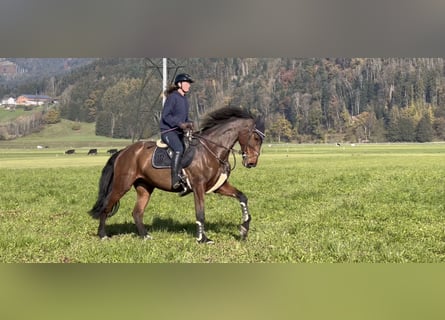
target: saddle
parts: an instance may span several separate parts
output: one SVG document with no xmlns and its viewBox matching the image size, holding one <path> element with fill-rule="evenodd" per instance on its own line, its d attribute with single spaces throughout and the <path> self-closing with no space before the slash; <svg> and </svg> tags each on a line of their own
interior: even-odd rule
<svg viewBox="0 0 445 320">
<path fill-rule="evenodd" d="M 173 154 L 173 150 L 166 144 L 159 140 L 156 143 L 156 148 L 152 156 L 152 166 L 157 169 L 162 169 L 171 168 L 171 159 Z M 185 149 L 181 163 L 182 168 L 187 168 L 191 163 L 193 159 L 195 152 L 196 148 L 195 148 L 193 143 L 190 143 L 190 145 Z M 193 142 L 193 138 L 192 141 Z"/>
<path fill-rule="evenodd" d="M 156 143 L 156 147 L 153 153 L 152 158 L 152 166 L 157 169 L 164 169 L 171 168 L 171 159 L 173 154 L 173 150 L 166 144 L 159 140 Z M 194 157 L 198 141 L 196 138 L 192 138 L 191 141 L 187 141 L 186 146 L 183 157 L 181 162 L 183 169 L 187 168 L 191 163 Z M 206 193 L 210 193 L 216 190 L 227 180 L 230 170 L 221 173 L 217 181 L 213 187 L 206 191 Z M 184 170 L 183 170 L 184 180 L 184 190 L 180 192 L 180 196 L 186 195 L 192 191 L 192 186 L 191 188 L 190 182 L 186 175 Z"/>
</svg>

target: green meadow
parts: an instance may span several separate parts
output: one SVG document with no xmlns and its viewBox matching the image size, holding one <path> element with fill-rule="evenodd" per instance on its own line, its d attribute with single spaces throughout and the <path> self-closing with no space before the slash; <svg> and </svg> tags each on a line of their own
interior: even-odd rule
<svg viewBox="0 0 445 320">
<path fill-rule="evenodd" d="M 96 200 L 99 177 L 103 166 L 109 157 L 106 153 L 107 148 L 118 145 L 125 146 L 128 141 L 110 143 L 106 141 L 90 142 L 85 146 L 76 148 L 76 155 L 64 155 L 65 146 L 57 146 L 57 139 L 41 142 L 56 145 L 47 149 L 34 149 L 38 139 L 34 136 L 15 145 L 0 143 L 0 262 L 45 262 L 64 263 L 119 262 L 243 263 L 247 262 L 298 263 L 377 262 L 382 263 L 445 262 L 445 143 L 424 144 L 316 145 L 278 145 L 264 144 L 258 166 L 251 169 L 242 168 L 240 156 L 236 155 L 236 166 L 230 177 L 231 183 L 248 195 L 252 221 L 248 241 L 238 241 L 238 227 L 241 220 L 241 210 L 236 200 L 212 194 L 206 196 L 206 219 L 207 235 L 216 242 L 212 245 L 198 245 L 195 240 L 195 216 L 192 194 L 180 199 L 177 195 L 156 190 L 146 210 L 144 222 L 154 239 L 144 241 L 137 236 L 131 213 L 136 193 L 132 190 L 123 197 L 118 213 L 107 220 L 107 231 L 112 237 L 101 241 L 96 235 L 98 221 L 91 218 L 87 213 Z M 98 156 L 87 156 L 89 147 L 98 147 Z"/>
<path fill-rule="evenodd" d="M 60 123 L 56 124 L 47 125 L 42 131 L 35 133 L 13 140 L 0 141 L 0 150 L 5 149 L 15 150 L 20 149 L 26 150 L 35 149 L 39 146 L 43 147 L 47 146 L 52 151 L 44 153 L 47 154 L 53 152 L 62 152 L 66 149 L 75 148 L 87 149 L 101 147 L 121 147 L 129 144 L 132 141 L 123 139 L 112 139 L 105 137 L 95 135 L 95 123 L 83 123 L 62 119 Z M 2 119 L 2 112 L 0 112 L 0 122 Z"/>
</svg>

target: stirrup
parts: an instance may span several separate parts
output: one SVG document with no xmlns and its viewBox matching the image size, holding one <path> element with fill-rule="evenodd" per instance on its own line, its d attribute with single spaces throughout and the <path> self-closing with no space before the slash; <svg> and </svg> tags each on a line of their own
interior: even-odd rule
<svg viewBox="0 0 445 320">
<path fill-rule="evenodd" d="M 181 179 L 177 181 L 173 184 L 172 185 L 172 189 L 174 190 L 178 189 L 182 187 L 184 188 L 184 185 L 182 179 Z"/>
<path fill-rule="evenodd" d="M 183 174 L 178 174 L 178 180 L 173 184 L 172 182 L 172 189 L 174 190 L 178 189 L 182 187 L 183 189 L 187 189 L 187 185 L 186 178 Z"/>
<path fill-rule="evenodd" d="M 188 188 L 188 187 L 183 185 L 183 190 L 178 193 L 179 196 L 182 197 L 187 195 L 193 191 L 192 189 Z"/>
<path fill-rule="evenodd" d="M 180 176 L 179 174 L 180 179 L 175 183 L 176 187 L 173 186 L 173 190 L 177 190 L 178 193 L 180 197 L 184 196 L 192 192 L 191 186 L 189 184 L 188 180 L 186 176 L 181 174 Z M 178 190 L 181 188 L 182 188 L 182 190 Z"/>
<path fill-rule="evenodd" d="M 172 186 L 173 191 L 177 192 L 181 197 L 184 196 L 192 191 L 183 180 L 179 180 L 176 184 Z"/>
</svg>

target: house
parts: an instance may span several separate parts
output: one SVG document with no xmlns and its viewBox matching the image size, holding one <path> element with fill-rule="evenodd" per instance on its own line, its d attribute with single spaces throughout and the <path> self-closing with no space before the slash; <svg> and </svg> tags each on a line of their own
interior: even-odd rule
<svg viewBox="0 0 445 320">
<path fill-rule="evenodd" d="M 1 105 L 7 106 L 16 105 L 16 102 L 14 98 L 11 97 L 7 99 L 3 99 L 1 102 Z"/>
<path fill-rule="evenodd" d="M 52 98 L 48 96 L 44 95 L 29 95 L 25 94 L 20 96 L 16 99 L 16 104 L 19 105 L 25 105 L 29 106 L 34 105 L 43 105 L 43 104 L 52 102 Z"/>
</svg>

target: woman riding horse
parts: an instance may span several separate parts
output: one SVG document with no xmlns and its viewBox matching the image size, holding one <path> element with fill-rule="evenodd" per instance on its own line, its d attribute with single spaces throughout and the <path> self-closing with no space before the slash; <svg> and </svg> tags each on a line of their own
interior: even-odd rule
<svg viewBox="0 0 445 320">
<path fill-rule="evenodd" d="M 242 223 L 240 229 L 241 240 L 247 238 L 251 217 L 248 207 L 248 200 L 244 193 L 234 187 L 227 181 L 232 169 L 229 160 L 230 153 L 234 153 L 234 146 L 237 141 L 241 147 L 242 159 L 242 164 L 248 168 L 256 167 L 264 135 L 264 122 L 260 119 L 254 119 L 250 113 L 239 108 L 227 107 L 210 113 L 203 121 L 201 130 L 193 134 L 196 140 L 191 148 L 195 148 L 193 161 L 185 168 L 194 196 L 195 210 L 197 229 L 197 242 L 202 243 L 209 243 L 213 242 L 205 234 L 204 194 L 213 192 L 238 199 L 242 213 Z M 99 184 L 99 191 L 98 198 L 90 213 L 92 217 L 100 220 L 98 230 L 99 238 L 106 238 L 105 225 L 106 219 L 117 211 L 119 201 L 132 186 L 136 189 L 137 199 L 133 212 L 133 216 L 139 235 L 144 238 L 151 238 L 143 223 L 144 211 L 155 188 L 171 192 L 179 192 L 171 186 L 171 169 L 159 169 L 154 167 L 152 158 L 156 148 L 156 143 L 152 141 L 145 142 L 139 141 L 116 153 L 110 158 L 103 169 Z"/>
<path fill-rule="evenodd" d="M 181 175 L 182 166 L 181 165 L 184 150 L 183 139 L 183 130 L 193 130 L 193 124 L 189 119 L 188 115 L 189 111 L 189 104 L 186 95 L 190 89 L 190 84 L 194 82 L 191 77 L 191 76 L 185 73 L 180 73 L 175 78 L 174 85 L 167 90 L 167 97 L 163 107 L 160 121 L 161 137 L 162 141 L 166 143 L 173 151 L 172 162 L 172 169 L 171 173 L 172 177 L 172 189 L 177 189 L 182 186 L 184 194 L 187 190 L 187 186 Z"/>
</svg>

